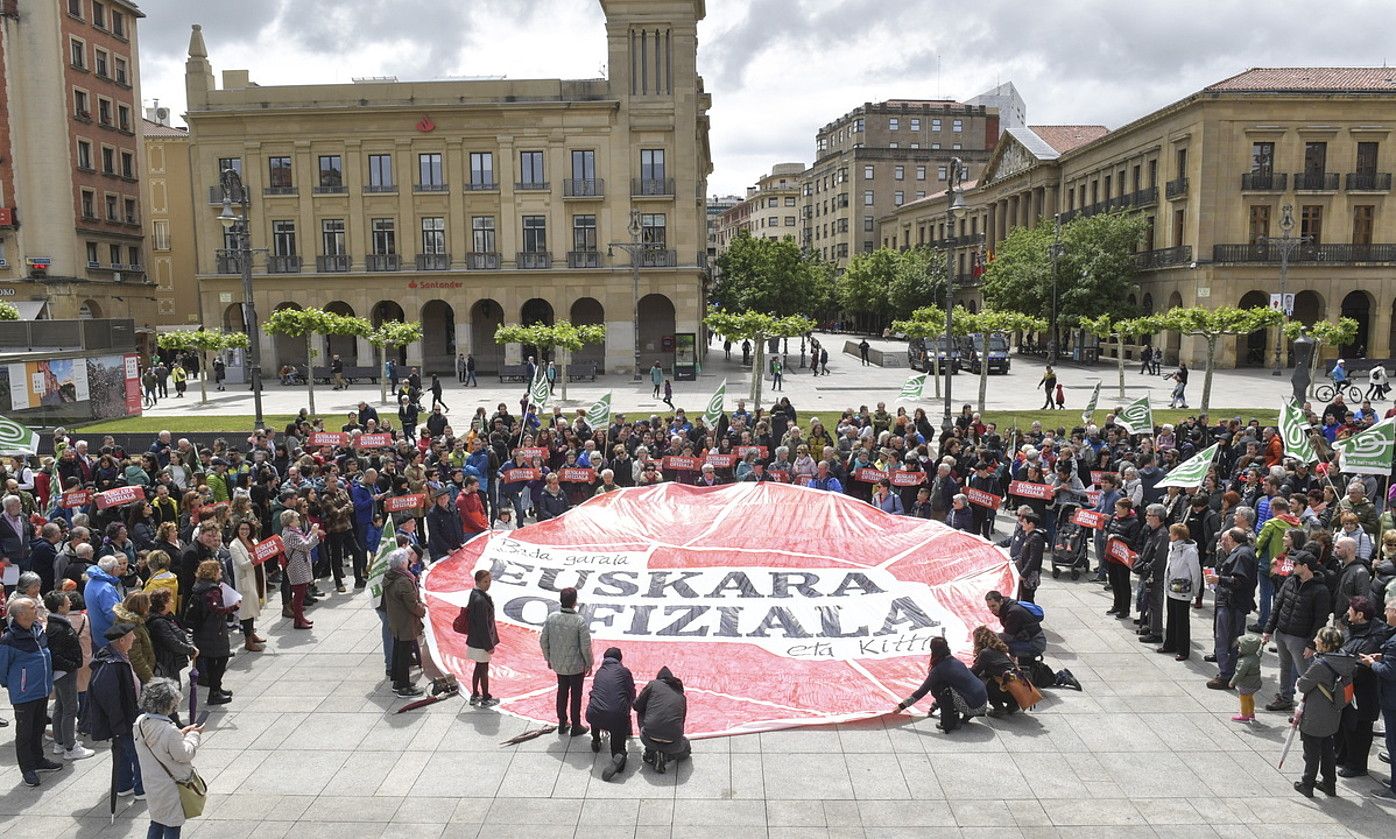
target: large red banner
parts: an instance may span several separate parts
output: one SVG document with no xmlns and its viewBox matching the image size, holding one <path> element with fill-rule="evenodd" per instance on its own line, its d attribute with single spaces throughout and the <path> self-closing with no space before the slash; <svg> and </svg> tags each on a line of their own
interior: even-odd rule
<svg viewBox="0 0 1396 839">
<path fill-rule="evenodd" d="M 415 493 L 404 495 L 388 497 L 384 499 L 384 510 L 389 513 L 422 508 L 426 505 L 426 493 Z"/>
<path fill-rule="evenodd" d="M 972 504 L 993 510 L 997 510 L 1002 503 L 1003 499 L 1001 496 L 971 487 L 967 487 L 965 490 L 966 499 Z"/>
<path fill-rule="evenodd" d="M 1130 548 L 1127 544 L 1120 539 L 1111 537 L 1106 543 L 1106 554 L 1109 561 L 1122 564 L 1132 569 L 1137 559 L 1137 553 Z"/>
<path fill-rule="evenodd" d="M 251 558 L 254 564 L 262 564 L 283 554 L 285 549 L 282 539 L 279 535 L 273 535 L 255 544 Z"/>
<path fill-rule="evenodd" d="M 342 432 L 314 432 L 310 434 L 309 444 L 316 447 L 327 446 L 341 446 L 345 445 L 348 435 Z"/>
<path fill-rule="evenodd" d="M 876 483 L 888 479 L 888 474 L 886 471 L 877 469 L 872 467 L 861 467 L 854 471 L 854 477 L 856 481 L 868 483 Z"/>
<path fill-rule="evenodd" d="M 437 661 L 464 680 L 471 671 L 464 638 L 451 628 L 461 606 L 467 605 L 476 568 L 490 569 L 498 632 L 490 685 L 503 710 L 540 722 L 555 721 L 555 676 L 539 653 L 538 634 L 546 616 L 557 608 L 558 588 L 576 587 L 586 608 L 594 658 L 615 645 L 641 685 L 665 665 L 684 681 L 689 697 L 687 730 L 698 738 L 876 718 L 922 683 L 927 671 L 930 639 L 944 635 L 958 655 L 968 657 L 975 625 L 1001 628 L 982 600 L 987 590 L 1014 591 L 1017 577 L 1003 551 L 977 536 L 951 530 L 939 522 L 887 514 L 855 498 L 769 482 L 749 482 L 710 488 L 669 483 L 621 490 L 587 500 L 564 516 L 512 532 L 497 531 L 474 540 L 424 573 L 428 642 Z"/>
<path fill-rule="evenodd" d="M 359 448 L 380 448 L 391 447 L 393 443 L 392 433 L 376 433 L 366 434 L 359 434 L 355 439 L 355 445 Z"/>
<path fill-rule="evenodd" d="M 897 471 L 892 473 L 891 480 L 892 485 L 896 487 L 904 487 L 917 486 L 925 482 L 927 473 L 919 471 Z"/>
<path fill-rule="evenodd" d="M 1053 496 L 1053 489 L 1051 485 L 1024 481 L 1011 481 L 1009 487 L 1009 495 L 1042 500 L 1051 500 Z"/>
<path fill-rule="evenodd" d="M 594 483 L 596 478 L 595 471 L 587 467 L 565 467 L 559 470 L 560 475 L 559 480 L 564 483 L 583 483 L 587 484 Z"/>
<path fill-rule="evenodd" d="M 96 494 L 96 505 L 99 510 L 122 505 L 145 499 L 145 493 L 143 487 L 137 486 L 123 486 Z"/>
</svg>

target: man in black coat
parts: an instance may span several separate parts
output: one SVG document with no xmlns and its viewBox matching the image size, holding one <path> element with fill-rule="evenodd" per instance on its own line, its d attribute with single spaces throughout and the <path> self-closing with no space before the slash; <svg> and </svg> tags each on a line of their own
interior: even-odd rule
<svg viewBox="0 0 1396 839">
<path fill-rule="evenodd" d="M 61 528 L 55 523 L 50 522 L 43 525 L 37 537 L 30 542 L 29 563 L 32 570 L 40 576 L 41 582 L 40 592 L 48 592 L 54 589 L 55 581 L 55 563 L 62 538 Z"/>
<path fill-rule="evenodd" d="M 1163 642 L 1164 600 L 1165 596 L 1163 588 L 1169 549 L 1168 530 L 1164 522 L 1166 513 L 1162 505 L 1155 503 L 1146 507 L 1144 544 L 1133 569 L 1140 579 L 1146 612 L 1140 617 L 1141 627 L 1139 634 L 1141 643 L 1157 644 Z"/>
<path fill-rule="evenodd" d="M 131 728 L 140 713 L 137 703 L 136 680 L 128 655 L 135 639 L 133 624 L 119 622 L 112 625 L 104 635 L 108 643 L 94 654 L 91 666 L 93 671 L 88 690 L 88 706 L 83 721 L 85 729 L 94 741 L 111 740 L 118 796 L 145 795 Z"/>
<path fill-rule="evenodd" d="M 443 489 L 437 493 L 434 504 L 426 517 L 428 536 L 427 549 L 433 561 L 437 561 L 449 555 L 464 544 L 465 540 L 461 520 L 452 504 L 449 491 Z"/>
<path fill-rule="evenodd" d="M 642 759 L 659 773 L 664 774 L 668 760 L 683 760 L 691 755 L 691 745 L 684 735 L 687 707 L 683 684 L 666 666 L 661 668 L 655 679 L 648 683 L 633 703 L 640 726 L 640 738 L 645 750 Z"/>
<path fill-rule="evenodd" d="M 610 741 L 611 762 L 603 771 L 603 780 L 608 781 L 625 768 L 628 739 L 632 731 L 630 710 L 636 699 L 636 688 L 631 671 L 622 664 L 622 652 L 617 646 L 606 649 L 601 665 L 593 676 L 586 714 L 586 719 L 592 730 L 592 752 L 599 752 L 601 747 L 601 731 L 607 731 Z"/>
<path fill-rule="evenodd" d="M 1215 602 L 1214 637 L 1214 655 L 1219 668 L 1219 674 L 1207 682 L 1207 687 L 1216 690 L 1227 690 L 1235 670 L 1237 659 L 1234 643 L 1244 631 L 1248 614 L 1254 610 L 1258 568 L 1255 550 L 1249 545 L 1249 534 L 1243 529 L 1233 527 L 1222 534 L 1220 546 L 1226 557 L 1218 559 Z"/>
<path fill-rule="evenodd" d="M 1295 685 L 1301 671 L 1307 667 L 1306 651 L 1313 647 L 1313 639 L 1318 630 L 1326 625 L 1332 611 L 1332 595 L 1326 581 L 1314 571 L 1318 560 L 1305 550 L 1290 551 L 1289 558 L 1293 565 L 1293 571 L 1280 588 L 1263 636 L 1263 642 L 1267 644 L 1274 638 L 1279 654 L 1281 669 L 1278 695 L 1265 709 L 1273 711 L 1287 711 L 1293 709 Z"/>
<path fill-rule="evenodd" d="M 1028 666 L 1045 652 L 1047 640 L 1039 619 L 1018 601 L 1005 597 L 996 590 L 985 594 L 986 607 L 999 618 L 1003 630 L 999 635 L 1022 666 Z"/>
<path fill-rule="evenodd" d="M 992 473 L 995 464 L 988 461 L 981 461 L 974 466 L 974 475 L 969 479 L 968 487 L 992 494 L 998 494 L 998 481 Z M 990 537 L 993 530 L 994 512 L 988 508 L 976 504 L 971 505 L 973 521 L 973 532 L 986 538 Z"/>
<path fill-rule="evenodd" d="M 1019 517 L 1023 534 L 1020 550 L 1015 562 L 1020 575 L 1018 601 L 1034 602 L 1035 592 L 1040 582 L 1045 546 L 1045 537 L 1038 529 L 1040 520 L 1036 512 L 1029 509 Z"/>
</svg>

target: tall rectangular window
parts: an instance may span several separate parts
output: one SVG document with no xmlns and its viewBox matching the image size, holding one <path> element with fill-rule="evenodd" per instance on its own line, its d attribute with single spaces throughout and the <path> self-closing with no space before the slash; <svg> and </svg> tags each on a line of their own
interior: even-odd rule
<svg viewBox="0 0 1396 839">
<path fill-rule="evenodd" d="M 1251 161 L 1251 174 L 1265 176 L 1273 173 L 1274 159 L 1274 142 L 1254 142 L 1252 146 Z"/>
<path fill-rule="evenodd" d="M 871 180 L 875 178 L 875 169 L 873 165 L 864 165 L 864 180 Z"/>
<path fill-rule="evenodd" d="M 472 152 L 469 157 L 470 165 L 470 185 L 477 188 L 493 188 L 497 183 L 494 168 L 494 152 Z"/>
<path fill-rule="evenodd" d="M 1352 244 L 1364 246 L 1371 245 L 1373 241 L 1374 205 L 1354 205 L 1353 210 L 1353 225 Z"/>
<path fill-rule="evenodd" d="M 445 221 L 444 217 L 423 217 L 420 222 L 421 240 L 421 254 L 446 254 L 446 242 Z"/>
<path fill-rule="evenodd" d="M 128 78 L 127 69 L 128 65 L 126 60 L 120 57 L 113 57 L 113 63 L 114 71 L 113 76 L 114 80 L 119 84 L 124 86 L 128 84 Z"/>
<path fill-rule="evenodd" d="M 294 220 L 278 220 L 273 222 L 273 255 L 278 256 L 293 256 L 297 254 L 296 227 Z"/>
<path fill-rule="evenodd" d="M 82 214 L 85 219 L 92 219 L 96 218 L 95 202 L 95 191 L 84 189 L 81 192 L 81 208 Z"/>
<path fill-rule="evenodd" d="M 103 147 L 101 152 L 102 158 L 102 171 L 106 174 L 116 174 L 115 155 L 115 150 L 109 147 Z"/>
<path fill-rule="evenodd" d="M 1326 170 L 1326 142 L 1306 142 L 1304 152 L 1304 174 L 1308 180 L 1320 178 Z"/>
<path fill-rule="evenodd" d="M 106 26 L 106 10 L 104 5 L 99 2 L 93 2 L 92 7 L 92 22 L 95 27 L 104 29 Z"/>
<path fill-rule="evenodd" d="M 1182 247 L 1184 243 L 1184 225 L 1185 217 L 1184 210 L 1180 208 L 1174 211 L 1173 222 L 1173 236 L 1172 247 Z"/>
<path fill-rule="evenodd" d="M 372 248 L 372 253 L 376 255 L 387 255 L 396 254 L 396 223 L 394 218 L 376 218 L 371 220 Z"/>
<path fill-rule="evenodd" d="M 140 222 L 137 210 L 137 201 L 133 198 L 125 198 L 123 201 L 123 220 L 129 224 L 137 224 Z"/>
<path fill-rule="evenodd" d="M 1175 151 L 1175 177 L 1180 178 L 1185 177 L 1187 173 L 1187 148 L 1180 148 Z"/>
<path fill-rule="evenodd" d="M 442 155 L 438 153 L 420 153 L 418 157 L 419 164 L 418 185 L 425 188 L 439 188 L 445 186 L 442 162 Z"/>
<path fill-rule="evenodd" d="M 1271 208 L 1267 205 L 1251 205 L 1249 213 L 1249 227 L 1250 243 L 1254 245 L 1263 244 L 1262 240 L 1269 236 L 1270 226 Z"/>
<path fill-rule="evenodd" d="M 109 257 L 109 264 L 113 266 L 122 264 L 122 249 L 121 245 L 113 244 L 108 245 Z"/>
<path fill-rule="evenodd" d="M 89 241 L 85 243 L 86 256 L 89 265 L 94 265 L 99 263 L 99 253 L 97 243 Z"/>
<path fill-rule="evenodd" d="M 660 181 L 666 178 L 665 149 L 641 149 L 641 178 L 645 180 Z"/>
<path fill-rule="evenodd" d="M 573 250 L 581 252 L 595 252 L 597 248 L 597 224 L 595 215 L 587 214 L 573 216 Z"/>
<path fill-rule="evenodd" d="M 94 51 L 94 72 L 99 76 L 104 78 L 109 76 L 109 54 L 104 50 L 97 48 Z"/>
<path fill-rule="evenodd" d="M 322 256 L 339 256 L 346 254 L 345 229 L 345 223 L 343 219 L 323 219 L 322 224 Z"/>
<path fill-rule="evenodd" d="M 90 141 L 80 140 L 77 143 L 77 148 L 78 154 L 77 165 L 79 169 L 89 170 L 93 169 L 92 149 Z"/>
<path fill-rule="evenodd" d="M 67 0 L 68 13 L 72 16 L 79 19 L 83 19 L 83 0 Z"/>
<path fill-rule="evenodd" d="M 915 174 L 916 180 L 920 181 L 924 181 L 926 178 L 927 167 L 924 165 L 919 165 L 916 167 Z"/>
<path fill-rule="evenodd" d="M 391 154 L 371 154 L 368 159 L 369 167 L 369 188 L 381 191 L 389 191 L 395 187 L 393 172 L 393 159 Z"/>
<path fill-rule="evenodd" d="M 1309 238 L 1311 244 L 1318 245 L 1322 243 L 1323 205 L 1303 205 L 1301 209 L 1301 227 L 1300 234 Z"/>
<path fill-rule="evenodd" d="M 546 179 L 544 167 L 544 153 L 540 151 L 520 151 L 520 183 L 535 186 L 546 183 Z"/>
<path fill-rule="evenodd" d="M 160 251 L 166 251 L 170 250 L 170 223 L 166 220 L 157 220 L 152 223 L 152 245 L 155 250 Z"/>
<path fill-rule="evenodd" d="M 269 171 L 269 187 L 276 189 L 285 189 L 293 187 L 291 156 L 275 156 L 268 159 Z"/>
<path fill-rule="evenodd" d="M 863 197 L 863 202 L 865 206 L 874 206 L 875 194 L 873 190 L 865 190 Z"/>
<path fill-rule="evenodd" d="M 942 120 L 939 118 L 932 118 L 930 124 L 930 130 L 933 132 L 940 132 L 942 129 Z"/>
<path fill-rule="evenodd" d="M 541 215 L 528 215 L 522 217 L 522 248 L 525 253 L 547 253 L 546 217 Z"/>
<path fill-rule="evenodd" d="M 901 165 L 894 166 L 894 179 L 898 181 L 904 180 L 905 174 L 905 167 Z"/>
<path fill-rule="evenodd" d="M 894 192 L 894 205 L 900 207 L 905 203 L 905 193 L 899 190 Z"/>
<path fill-rule="evenodd" d="M 237 173 L 241 179 L 243 172 L 243 160 L 239 157 L 218 158 L 217 170 L 219 177 L 225 171 L 230 169 Z"/>
<path fill-rule="evenodd" d="M 320 155 L 318 158 L 319 186 L 328 189 L 343 188 L 343 176 L 342 157 L 338 155 Z"/>
<path fill-rule="evenodd" d="M 922 126 L 921 119 L 919 118 L 910 118 L 910 130 L 915 132 L 919 132 Z"/>
<path fill-rule="evenodd" d="M 900 127 L 899 117 L 890 117 L 888 121 L 888 131 L 898 131 Z"/>
<path fill-rule="evenodd" d="M 573 150 L 571 153 L 572 179 L 578 181 L 594 181 L 596 177 L 595 150 Z"/>
<path fill-rule="evenodd" d="M 474 216 L 472 220 L 472 251 L 476 253 L 496 253 L 496 241 L 495 218 L 491 216 Z"/>
<path fill-rule="evenodd" d="M 101 125 L 109 126 L 112 125 L 112 106 L 110 100 L 98 97 L 98 120 Z"/>
<path fill-rule="evenodd" d="M 952 122 L 952 133 L 961 133 L 963 130 L 963 121 L 960 119 L 953 119 Z"/>
<path fill-rule="evenodd" d="M 86 48 L 83 42 L 76 39 L 70 39 L 70 62 L 73 67 L 80 69 L 86 69 Z"/>
<path fill-rule="evenodd" d="M 661 247 L 667 243 L 666 215 L 661 213 L 649 213 L 641 215 L 641 221 L 642 243 Z"/>
<path fill-rule="evenodd" d="M 1356 152 L 1356 174 L 1369 178 L 1376 173 L 1378 153 L 1378 142 L 1358 142 Z"/>
</svg>

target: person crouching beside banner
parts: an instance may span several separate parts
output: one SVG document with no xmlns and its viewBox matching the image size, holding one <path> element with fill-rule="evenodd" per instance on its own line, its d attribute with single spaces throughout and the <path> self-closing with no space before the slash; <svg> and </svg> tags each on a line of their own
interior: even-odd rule
<svg viewBox="0 0 1396 839">
<path fill-rule="evenodd" d="M 952 654 L 947 640 L 941 637 L 933 637 L 930 642 L 931 658 L 928 676 L 919 688 L 896 706 L 893 713 L 900 713 L 929 693 L 934 697 L 930 715 L 939 708 L 941 719 L 936 727 L 949 734 L 973 717 L 985 715 L 989 704 L 987 690 L 983 682 Z"/>
<path fill-rule="evenodd" d="M 1002 685 L 1003 678 L 1017 671 L 1017 667 L 1003 641 L 989 627 L 981 625 L 973 630 L 974 659 L 970 669 L 984 683 L 990 708 L 987 716 L 994 717 L 1011 715 L 1021 709 L 1016 700 Z"/>
<path fill-rule="evenodd" d="M 628 742 L 632 729 L 630 709 L 636 700 L 635 682 L 631 671 L 622 664 L 622 651 L 616 647 L 610 647 L 605 651 L 602 664 L 593 677 L 585 719 L 590 723 L 592 736 L 591 748 L 594 753 L 601 750 L 601 733 L 607 731 L 610 741 L 610 762 L 602 772 L 602 779 L 609 782 L 626 767 Z"/>
<path fill-rule="evenodd" d="M 1012 654 L 1023 668 L 1030 670 L 1033 663 L 1045 653 L 1047 640 L 1041 626 L 1043 611 L 1035 604 L 1026 605 L 1003 595 L 996 590 L 988 592 L 985 596 L 986 605 L 990 612 L 998 617 L 1003 628 L 1000 636 Z"/>
<path fill-rule="evenodd" d="M 653 767 L 657 773 L 664 774 L 668 760 L 681 761 L 691 756 L 691 746 L 684 734 L 687 709 L 687 702 L 682 681 L 666 666 L 660 669 L 655 679 L 648 683 L 633 703 L 639 724 L 641 742 L 644 747 L 642 760 Z"/>
<path fill-rule="evenodd" d="M 488 708 L 499 704 L 499 700 L 489 693 L 489 666 L 493 651 L 498 644 L 498 638 L 493 601 L 487 593 L 492 581 L 489 570 L 480 569 L 474 573 L 475 586 L 471 591 L 467 608 L 467 658 L 474 663 L 470 704 L 475 707 Z"/>
</svg>

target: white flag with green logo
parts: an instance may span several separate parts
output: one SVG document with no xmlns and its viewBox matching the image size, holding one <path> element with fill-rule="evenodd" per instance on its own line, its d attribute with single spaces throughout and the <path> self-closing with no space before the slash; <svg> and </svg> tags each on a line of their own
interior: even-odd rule
<svg viewBox="0 0 1396 839">
<path fill-rule="evenodd" d="M 708 402 L 703 418 L 705 426 L 709 429 L 716 429 L 718 424 L 722 417 L 725 409 L 725 402 L 726 380 L 724 379 Z"/>
<path fill-rule="evenodd" d="M 1307 464 L 1316 462 L 1320 459 L 1309 437 L 1307 420 L 1301 409 L 1287 401 L 1282 407 L 1280 412 L 1279 429 L 1283 442 L 1286 455 L 1297 459 Z"/>
<path fill-rule="evenodd" d="M 529 400 L 536 408 L 537 412 L 541 414 L 546 407 L 550 399 L 551 389 L 546 372 L 546 368 L 542 365 L 538 365 L 534 381 L 530 385 Z"/>
<path fill-rule="evenodd" d="M 1147 395 L 1122 409 L 1116 417 L 1115 422 L 1131 434 L 1152 434 L 1154 429 L 1149 397 Z"/>
<path fill-rule="evenodd" d="M 611 412 L 612 392 L 608 392 L 592 405 L 587 411 L 586 420 L 589 426 L 594 429 L 601 428 L 608 428 Z"/>
<path fill-rule="evenodd" d="M 1334 444 L 1340 455 L 1340 471 L 1347 473 L 1386 475 L 1390 473 L 1393 460 L 1393 452 L 1396 448 L 1396 417 L 1383 421 L 1362 432 Z"/>
<path fill-rule="evenodd" d="M 391 516 L 381 538 L 379 550 L 369 566 L 366 573 L 368 587 L 371 594 L 371 603 L 375 608 L 382 596 L 383 583 L 388 569 L 388 557 L 396 547 L 396 540 L 395 531 L 391 528 Z"/>
<path fill-rule="evenodd" d="M 1211 467 L 1219 448 L 1219 443 L 1213 445 L 1172 469 L 1157 485 L 1161 487 L 1177 486 L 1186 489 L 1195 489 L 1202 485 Z"/>
<path fill-rule="evenodd" d="M 1089 401 L 1082 414 L 1082 419 L 1083 423 L 1089 424 L 1093 415 L 1097 408 L 1101 387 L 1099 380 L 1095 385 Z"/>
<path fill-rule="evenodd" d="M 897 401 L 905 400 L 916 401 L 922 398 L 925 383 L 927 378 L 926 374 L 912 375 L 903 386 L 899 395 Z"/>
<path fill-rule="evenodd" d="M 0 454 L 9 455 L 31 455 L 37 453 L 39 441 L 39 434 L 31 428 L 0 416 Z"/>
</svg>

